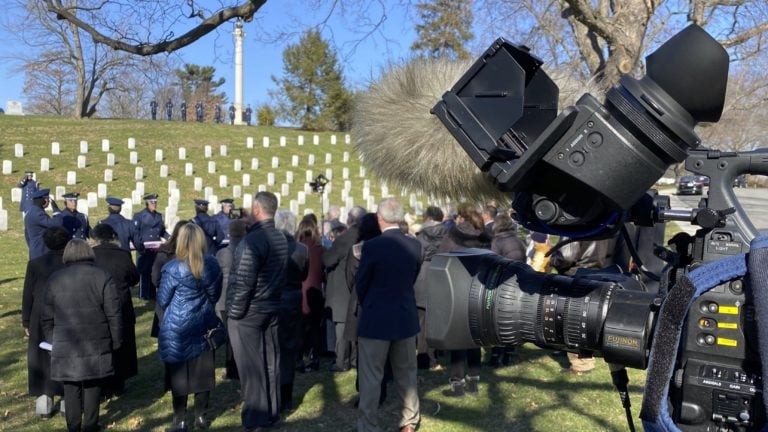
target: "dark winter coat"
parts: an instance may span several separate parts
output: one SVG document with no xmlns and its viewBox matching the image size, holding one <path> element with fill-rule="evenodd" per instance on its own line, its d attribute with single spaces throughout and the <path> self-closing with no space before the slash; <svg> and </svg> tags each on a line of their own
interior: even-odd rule
<svg viewBox="0 0 768 432">
<path fill-rule="evenodd" d="M 282 294 L 286 281 L 286 270 L 288 262 L 288 245 L 284 234 L 276 229 L 272 219 L 254 223 L 249 229 L 249 233 L 242 241 L 235 254 L 228 287 L 226 308 L 229 319 L 240 320 L 248 317 L 253 314 L 260 314 L 277 313 L 280 307 Z"/>
<path fill-rule="evenodd" d="M 106 218 L 100 221 L 99 224 L 106 224 L 111 226 L 117 235 L 121 248 L 127 251 L 131 251 L 131 242 L 135 246 L 138 241 L 135 238 L 134 226 L 132 222 L 118 213 L 112 213 Z"/>
<path fill-rule="evenodd" d="M 201 279 L 195 279 L 186 262 L 178 259 L 168 262 L 163 268 L 157 302 L 164 312 L 158 337 L 158 348 L 161 359 L 166 363 L 178 363 L 187 361 L 197 357 L 210 349 L 204 337 L 208 330 L 217 326 L 219 321 L 213 308 L 221 293 L 221 270 L 214 256 L 206 255 L 204 259 L 204 267 Z"/>
<path fill-rule="evenodd" d="M 206 237 L 207 245 L 206 254 L 214 256 L 223 245 L 226 235 L 220 224 L 212 217 L 206 213 L 201 211 L 195 217 L 191 219 L 191 222 L 201 227 Z"/>
<path fill-rule="evenodd" d="M 451 252 L 457 250 L 469 248 L 477 248 L 490 249 L 491 238 L 485 233 L 483 229 L 475 229 L 469 222 L 465 221 L 455 225 L 444 238 L 439 247 L 437 253 Z"/>
<path fill-rule="evenodd" d="M 159 248 L 152 267 L 151 278 L 152 283 L 155 287 L 159 287 L 162 273 L 162 269 L 164 265 L 175 257 L 175 249 L 171 249 L 167 243 Z M 153 320 L 150 333 L 151 337 L 157 337 L 159 333 L 159 327 L 163 314 L 162 308 L 155 302 L 155 308 Z"/>
<path fill-rule="evenodd" d="M 123 379 L 135 376 L 138 372 L 138 365 L 135 332 L 136 318 L 130 288 L 139 282 L 139 274 L 132 260 L 130 252 L 121 249 L 117 244 L 99 244 L 93 248 L 96 257 L 95 264 L 100 267 L 110 272 L 120 297 L 121 303 L 122 326 L 123 330 L 121 347 L 115 354 L 115 375 Z"/>
<path fill-rule="evenodd" d="M 227 292 L 234 254 L 243 237 L 232 238 L 228 245 L 217 252 L 216 257 L 222 272 L 222 289 L 220 297 L 216 304 L 215 310 L 218 312 L 222 312 L 226 311 L 226 304 Z"/>
<path fill-rule="evenodd" d="M 44 255 L 28 262 L 24 281 L 22 305 L 22 324 L 29 332 L 27 355 L 28 371 L 28 392 L 32 396 L 63 394 L 61 384 L 50 379 L 50 352 L 41 349 L 38 344 L 44 341 L 41 319 L 41 315 L 44 308 L 48 279 L 55 272 L 64 267 L 62 260 L 63 251 L 50 251 Z"/>
<path fill-rule="evenodd" d="M 51 367 L 51 379 L 59 381 L 83 381 L 108 377 L 114 374 L 113 359 L 113 351 L 121 348 L 122 322 L 119 294 L 109 272 L 98 267 L 91 262 L 78 262 L 69 264 L 52 275 L 48 282 L 45 308 L 42 315 L 43 332 L 46 340 L 52 342 Z"/>
<path fill-rule="evenodd" d="M 41 207 L 33 204 L 27 207 L 27 213 L 24 219 L 25 231 L 25 237 L 28 247 L 30 260 L 44 255 L 48 250 L 43 241 L 43 235 L 48 228 L 55 226 L 62 226 L 63 220 L 60 212 L 51 216 Z"/>
<path fill-rule="evenodd" d="M 496 254 L 517 262 L 526 262 L 526 252 L 525 244 L 516 235 L 516 231 L 505 231 L 496 234 L 493 238 L 491 245 L 491 250 Z"/>
<path fill-rule="evenodd" d="M 286 273 L 286 285 L 282 293 L 280 313 L 278 324 L 281 349 L 290 350 L 298 350 L 301 346 L 303 328 L 302 324 L 301 291 L 302 283 L 308 274 L 309 260 L 307 247 L 303 244 L 296 241 L 292 235 L 284 232 L 288 245 L 288 261 Z"/>
<path fill-rule="evenodd" d="M 414 284 L 420 269 L 422 254 L 420 243 L 416 240 L 403 234 L 399 229 L 390 229 L 383 232 L 380 236 L 364 242 L 355 284 L 360 304 L 358 328 L 358 336 L 368 338 L 384 340 L 401 340 L 415 335 L 420 331 L 414 292 Z"/>
<path fill-rule="evenodd" d="M 330 249 L 324 252 L 323 257 L 323 262 L 327 273 L 326 296 L 325 307 L 331 309 L 332 313 L 332 318 L 334 322 L 345 322 L 350 295 L 349 285 L 346 279 L 346 264 L 347 256 L 350 252 L 352 247 L 357 241 L 359 233 L 357 226 L 353 225 L 343 234 L 334 241 Z"/>
</svg>

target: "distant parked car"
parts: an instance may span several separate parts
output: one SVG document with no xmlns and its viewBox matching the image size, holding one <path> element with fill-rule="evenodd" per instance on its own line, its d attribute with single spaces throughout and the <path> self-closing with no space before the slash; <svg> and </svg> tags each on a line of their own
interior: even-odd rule
<svg viewBox="0 0 768 432">
<path fill-rule="evenodd" d="M 699 178 L 704 176 L 684 176 L 679 179 L 677 186 L 677 195 L 688 194 L 701 195 L 703 188 L 703 181 Z"/>
<path fill-rule="evenodd" d="M 746 177 L 743 175 L 738 175 L 734 180 L 732 186 L 735 188 L 746 188 L 747 186 Z"/>
<path fill-rule="evenodd" d="M 709 187 L 710 185 L 710 177 L 706 176 L 696 176 L 697 180 L 701 181 L 703 185 L 704 186 Z"/>
</svg>

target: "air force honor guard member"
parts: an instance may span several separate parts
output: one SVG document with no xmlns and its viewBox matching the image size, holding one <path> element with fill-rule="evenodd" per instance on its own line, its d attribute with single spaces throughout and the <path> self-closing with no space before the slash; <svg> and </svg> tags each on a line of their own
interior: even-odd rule
<svg viewBox="0 0 768 432">
<path fill-rule="evenodd" d="M 151 275 L 158 248 L 162 240 L 168 237 L 166 232 L 162 214 L 157 211 L 158 194 L 149 194 L 143 197 L 146 204 L 143 210 L 134 215 L 133 222 L 135 245 L 137 252 L 137 268 L 140 275 L 140 288 L 139 297 L 146 300 L 155 298 L 157 288 L 151 283 Z"/>
<path fill-rule="evenodd" d="M 43 189 L 32 194 L 32 202 L 28 209 L 24 222 L 25 226 L 25 237 L 29 250 L 29 259 L 31 260 L 47 253 L 48 249 L 43 242 L 43 236 L 47 228 L 62 225 L 62 219 L 60 211 L 57 205 L 49 197 L 50 189 Z M 44 209 L 51 203 L 54 212 L 53 216 L 49 216 Z"/>
<path fill-rule="evenodd" d="M 26 171 L 24 176 L 19 182 L 17 187 L 21 189 L 22 193 L 19 210 L 22 212 L 23 216 L 28 212 L 30 207 L 32 206 L 33 196 L 39 189 L 39 185 L 34 179 L 34 172 L 30 171 Z"/>
<path fill-rule="evenodd" d="M 125 201 L 112 197 L 108 197 L 106 201 L 108 205 L 108 210 L 109 216 L 98 223 L 100 224 L 104 223 L 110 225 L 117 234 L 120 246 L 124 250 L 130 251 L 130 245 L 134 236 L 133 226 L 132 222 L 127 219 L 120 214 L 121 208 Z"/>
<path fill-rule="evenodd" d="M 63 227 L 68 230 L 72 238 L 75 238 L 85 240 L 89 238 L 90 234 L 90 226 L 87 218 L 84 214 L 77 211 L 77 200 L 80 194 L 75 192 L 71 192 L 63 195 L 65 206 L 61 213 L 63 222 Z"/>
<path fill-rule="evenodd" d="M 193 223 L 201 227 L 206 236 L 207 244 L 206 254 L 215 256 L 220 247 L 223 245 L 226 235 L 216 220 L 207 213 L 209 203 L 207 200 L 199 199 L 194 199 L 196 215 L 191 221 Z"/>
<path fill-rule="evenodd" d="M 228 244 L 230 239 L 229 232 L 229 227 L 233 219 L 232 211 L 234 207 L 233 199 L 228 198 L 221 200 L 221 210 L 213 216 L 213 217 L 220 226 L 225 235 L 224 244 Z"/>
</svg>

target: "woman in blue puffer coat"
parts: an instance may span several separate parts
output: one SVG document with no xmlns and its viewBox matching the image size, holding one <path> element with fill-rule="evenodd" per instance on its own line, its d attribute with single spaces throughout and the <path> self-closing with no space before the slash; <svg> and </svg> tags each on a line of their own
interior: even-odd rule
<svg viewBox="0 0 768 432">
<path fill-rule="evenodd" d="M 214 368 L 214 355 L 205 339 L 206 332 L 219 323 L 213 307 L 220 296 L 222 275 L 215 257 L 205 255 L 206 241 L 205 235 L 200 227 L 191 223 L 181 227 L 177 241 L 175 258 L 163 266 L 157 302 L 164 312 L 158 336 L 159 355 L 166 366 L 166 387 L 171 389 L 173 400 L 173 426 L 165 431 L 182 432 L 187 431 L 186 414 L 187 399 L 189 394 L 195 394 L 195 428 L 207 429 L 206 413 L 210 392 L 215 385 Z"/>
</svg>

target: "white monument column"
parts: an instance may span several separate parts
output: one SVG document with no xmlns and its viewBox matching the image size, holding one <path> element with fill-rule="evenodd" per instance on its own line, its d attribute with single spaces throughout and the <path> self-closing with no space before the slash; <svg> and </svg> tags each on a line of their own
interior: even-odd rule
<svg viewBox="0 0 768 432">
<path fill-rule="evenodd" d="M 242 28 L 243 26 L 242 20 L 238 19 L 235 24 L 235 29 L 233 33 L 235 37 L 235 99 L 234 103 L 235 111 L 234 125 L 243 125 L 242 117 L 243 107 L 243 39 L 245 34 Z"/>
</svg>

